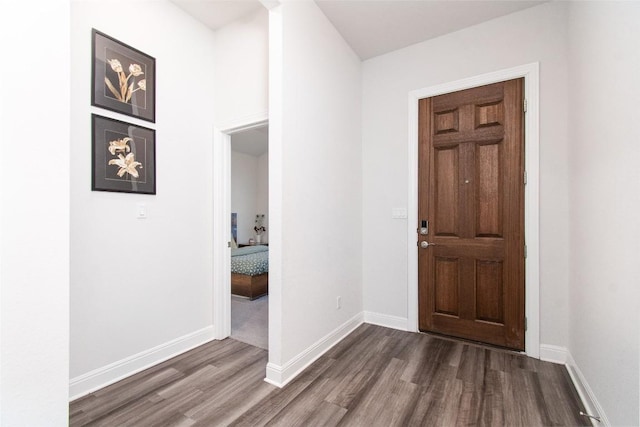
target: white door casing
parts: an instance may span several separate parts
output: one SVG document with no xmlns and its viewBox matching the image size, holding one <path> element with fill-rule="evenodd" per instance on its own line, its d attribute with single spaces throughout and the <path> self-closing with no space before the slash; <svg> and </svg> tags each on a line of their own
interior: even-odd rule
<svg viewBox="0 0 640 427">
<path fill-rule="evenodd" d="M 407 225 L 408 247 L 407 330 L 418 332 L 418 254 L 416 249 L 418 218 L 418 101 L 421 99 L 498 82 L 523 77 L 525 81 L 524 93 L 525 103 L 525 171 L 526 175 L 525 198 L 525 239 L 526 247 L 525 274 L 525 313 L 527 321 L 527 328 L 525 334 L 525 352 L 529 357 L 540 358 L 540 342 L 539 327 L 540 323 L 539 300 L 540 289 L 539 276 L 539 62 L 528 64 L 411 91 L 408 96 L 409 127 L 408 132 L 408 216 Z"/>
<path fill-rule="evenodd" d="M 230 250 L 229 243 L 231 238 L 230 231 L 231 206 L 231 135 L 243 131 L 264 126 L 268 123 L 268 112 L 256 114 L 228 124 L 220 129 L 214 127 L 213 150 L 213 187 L 214 195 L 213 218 L 213 270 L 213 314 L 214 338 L 220 340 L 228 337 L 231 333 L 231 293 L 230 282 L 231 278 L 230 265 Z"/>
</svg>

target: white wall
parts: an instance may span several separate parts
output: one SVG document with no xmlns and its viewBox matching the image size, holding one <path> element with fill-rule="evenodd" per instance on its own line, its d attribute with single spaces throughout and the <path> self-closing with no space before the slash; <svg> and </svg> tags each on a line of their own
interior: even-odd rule
<svg viewBox="0 0 640 427">
<path fill-rule="evenodd" d="M 253 230 L 255 217 L 257 211 L 258 189 L 258 158 L 254 156 L 239 152 L 231 151 L 231 210 L 238 214 L 238 243 L 247 243 L 249 238 L 253 238 L 255 234 Z"/>
<path fill-rule="evenodd" d="M 408 188 L 407 153 L 408 123 L 407 100 L 409 91 L 539 61 L 540 71 L 540 268 L 541 343 L 566 346 L 568 341 L 568 232 L 567 115 L 566 4 L 553 2 L 500 18 L 363 62 L 363 259 L 364 307 L 366 311 L 403 318 L 407 318 L 407 225 L 405 221 L 390 218 L 392 207 L 407 207 Z"/>
<path fill-rule="evenodd" d="M 38 0 L 27 2 L 0 2 L 0 46 L 3 53 L 3 65 L 0 69 L 0 184 L 0 426 L 66 426 L 68 422 L 69 268 L 69 76 L 70 40 L 69 3 L 65 0 Z"/>
<path fill-rule="evenodd" d="M 214 36 L 211 31 L 168 1 L 119 2 L 107 1 L 77 2 L 72 3 L 71 26 L 71 78 L 73 82 L 71 96 L 71 382 L 115 362 L 123 364 L 124 372 L 131 367 L 127 358 L 196 334 L 196 342 L 212 338 L 212 148 L 214 104 L 213 76 L 214 70 Z M 90 106 L 91 33 L 93 27 L 154 57 L 157 61 L 156 124 L 150 124 Z M 91 112 L 156 128 L 157 195 L 92 192 L 90 185 Z M 147 205 L 148 219 L 136 220 L 136 205 L 141 202 Z"/>
<path fill-rule="evenodd" d="M 570 351 L 612 425 L 639 425 L 639 344 L 638 340 L 640 301 L 639 277 L 640 229 L 636 215 L 640 209 L 640 171 L 640 131 L 637 125 L 639 111 L 640 87 L 638 80 L 640 73 L 640 2 L 575 2 L 570 5 L 569 23 L 570 47 L 570 158 L 570 315 L 569 321 Z"/>
<path fill-rule="evenodd" d="M 278 8 L 281 21 L 281 74 L 282 92 L 271 93 L 273 104 L 282 108 L 271 115 L 270 128 L 270 166 L 273 170 L 281 162 L 281 178 L 271 182 L 273 186 L 281 185 L 271 202 L 272 243 L 274 238 L 274 212 L 281 210 L 281 218 L 275 222 L 281 225 L 281 245 L 282 265 L 281 288 L 274 293 L 282 301 L 270 302 L 270 318 L 282 323 L 282 340 L 280 348 L 274 348 L 270 340 L 270 363 L 285 366 L 310 347 L 362 312 L 361 210 L 361 62 L 313 2 L 287 2 Z M 342 296 L 342 309 L 336 310 L 336 296 Z M 277 51 L 270 61 L 280 60 Z M 271 41 L 278 46 L 278 36 Z M 270 179 L 279 175 L 271 173 Z"/>
<path fill-rule="evenodd" d="M 269 208 L 269 156 L 267 152 L 258 157 L 257 171 L 258 177 L 258 182 L 256 206 L 256 212 L 265 215 L 264 225 L 266 229 L 262 236 L 263 242 L 269 242 L 269 214 L 268 216 Z"/>
<path fill-rule="evenodd" d="M 223 27 L 215 32 L 216 57 L 215 80 L 215 87 L 217 100 L 216 107 L 216 123 L 224 129 L 239 121 L 242 122 L 245 118 L 263 114 L 268 110 L 268 14 L 266 9 L 261 9 L 256 13 L 241 19 Z"/>
</svg>

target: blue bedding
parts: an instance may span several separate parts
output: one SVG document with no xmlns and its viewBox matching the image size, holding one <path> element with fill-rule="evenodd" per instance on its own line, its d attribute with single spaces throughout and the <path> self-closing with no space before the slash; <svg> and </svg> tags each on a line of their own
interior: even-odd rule
<svg viewBox="0 0 640 427">
<path fill-rule="evenodd" d="M 259 245 L 255 246 L 248 246 L 240 248 L 231 249 L 231 273 L 243 274 L 253 276 L 268 272 L 268 246 Z"/>
</svg>

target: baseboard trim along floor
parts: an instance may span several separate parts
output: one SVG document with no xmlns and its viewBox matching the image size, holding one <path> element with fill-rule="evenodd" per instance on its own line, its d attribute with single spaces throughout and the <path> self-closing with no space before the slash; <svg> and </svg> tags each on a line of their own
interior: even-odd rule
<svg viewBox="0 0 640 427">
<path fill-rule="evenodd" d="M 73 401 L 168 360 L 174 357 L 214 340 L 214 329 L 210 326 L 102 367 L 71 379 L 69 387 L 70 401 Z M 292 381 L 307 368 L 324 355 L 364 323 L 403 331 L 407 330 L 407 319 L 399 317 L 370 312 L 361 312 L 347 321 L 282 365 L 271 363 L 266 364 L 266 382 L 281 388 Z M 587 414 L 598 417 L 600 422 L 592 421 L 593 425 L 610 427 L 609 420 L 584 376 L 568 349 L 558 346 L 542 344 L 540 348 L 541 360 L 565 366 Z"/>
<path fill-rule="evenodd" d="M 339 334 L 360 320 L 355 318 L 314 347 L 318 352 L 335 340 L 339 341 L 283 388 L 279 388 L 263 381 L 268 355 L 266 350 L 231 339 L 213 341 L 71 403 L 69 423 L 71 427 L 90 425 L 287 425 L 359 426 L 378 425 L 525 425 L 587 426 L 590 421 L 579 413 L 585 410 L 564 366 L 527 357 L 519 353 L 427 334 L 418 334 L 363 323 L 341 341 Z M 301 368 L 315 353 L 307 352 L 288 365 L 289 369 Z"/>
<path fill-rule="evenodd" d="M 364 323 L 363 313 L 359 313 L 315 343 L 281 366 L 271 363 L 267 364 L 266 375 L 265 381 L 278 387 L 283 387 L 330 349 L 341 341 L 359 326 Z"/>
<path fill-rule="evenodd" d="M 149 368 L 204 344 L 214 339 L 214 333 L 213 326 L 207 327 L 123 359 L 71 379 L 69 387 L 70 400 L 74 400 Z"/>
</svg>

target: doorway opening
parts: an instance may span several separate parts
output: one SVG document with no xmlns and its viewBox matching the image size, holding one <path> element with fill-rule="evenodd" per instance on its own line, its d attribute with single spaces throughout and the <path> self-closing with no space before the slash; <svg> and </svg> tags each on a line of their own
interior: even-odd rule
<svg viewBox="0 0 640 427">
<path fill-rule="evenodd" d="M 231 142 L 234 135 L 254 130 L 260 129 L 268 136 L 268 113 L 264 112 L 247 118 L 241 121 L 234 121 L 233 126 L 214 129 L 213 148 L 213 189 L 214 193 L 213 220 L 213 314 L 214 339 L 221 340 L 231 336 L 231 257 L 232 235 L 231 224 L 232 212 L 231 205 L 232 151 Z M 255 237 L 248 236 L 249 231 L 245 229 L 239 238 L 243 237 L 248 241 L 250 237 L 255 241 Z M 269 189 L 268 182 L 263 184 Z M 268 210 L 263 213 L 268 215 Z M 255 211 L 252 215 L 256 215 Z"/>
<path fill-rule="evenodd" d="M 231 244 L 230 262 L 231 276 L 231 338 L 268 350 L 268 279 L 269 181 L 268 124 L 239 131 L 231 135 L 230 176 L 231 216 L 230 220 Z"/>
</svg>

